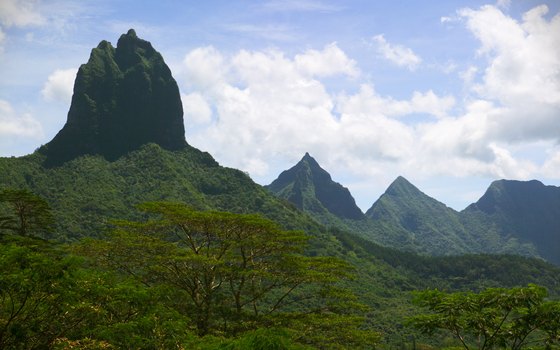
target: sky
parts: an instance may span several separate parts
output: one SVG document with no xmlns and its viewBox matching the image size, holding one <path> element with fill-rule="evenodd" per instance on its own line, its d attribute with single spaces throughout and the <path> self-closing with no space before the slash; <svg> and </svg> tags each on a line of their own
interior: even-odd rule
<svg viewBox="0 0 560 350">
<path fill-rule="evenodd" d="M 119 36 L 134 27 L 138 36 L 149 41 L 163 56 L 178 83 L 182 97 L 187 143 L 213 155 L 220 164 L 246 171 L 258 183 L 266 185 L 309 152 L 334 179 L 349 189 L 363 211 L 367 210 L 397 176 L 402 175 L 427 194 L 460 211 L 480 197 L 492 181 L 499 179 L 539 180 L 548 185 L 560 186 L 560 0 L 437 1 L 303 0 L 225 1 L 49 0 L 0 0 L 0 157 L 27 155 L 53 138 L 66 122 L 76 71 L 102 39 L 116 44 Z"/>
</svg>

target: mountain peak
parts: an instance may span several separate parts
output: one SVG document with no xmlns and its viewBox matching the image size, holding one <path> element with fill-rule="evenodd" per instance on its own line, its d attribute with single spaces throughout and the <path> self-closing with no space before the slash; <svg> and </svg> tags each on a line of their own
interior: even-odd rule
<svg viewBox="0 0 560 350">
<path fill-rule="evenodd" d="M 359 219 L 363 218 L 363 214 L 356 204 L 348 189 L 338 183 L 333 181 L 329 173 L 321 167 L 307 151 L 302 159 L 293 167 L 281 173 L 278 178 L 266 187 L 278 196 L 291 202 L 299 208 L 305 211 L 319 211 L 322 213 L 327 212 L 340 218 Z"/>
<path fill-rule="evenodd" d="M 298 164 L 301 163 L 307 163 L 310 167 L 317 168 L 323 170 L 318 163 L 307 151 Z M 326 174 L 326 171 L 325 172 Z"/>
<path fill-rule="evenodd" d="M 128 30 L 126 34 L 126 36 L 132 37 L 136 38 L 137 36 L 135 30 L 132 28 Z"/>
<path fill-rule="evenodd" d="M 391 195 L 417 195 L 422 193 L 420 190 L 405 178 L 402 176 L 398 176 L 389 186 L 385 192 L 386 194 Z"/>
<path fill-rule="evenodd" d="M 537 180 L 524 181 L 500 179 L 492 182 L 482 197 L 475 203 L 470 205 L 466 210 L 480 210 L 488 214 L 493 214 L 497 208 L 501 208 L 514 206 L 518 206 L 517 202 L 526 202 L 527 199 L 537 196 L 548 188 L 543 183 Z"/>
<path fill-rule="evenodd" d="M 492 183 L 482 197 L 475 203 L 467 207 L 463 212 L 467 215 L 480 216 L 491 222 L 502 230 L 501 234 L 512 237 L 522 243 L 533 243 L 539 255 L 553 263 L 560 264 L 560 187 L 548 186 L 537 180 L 526 181 L 508 180 L 497 180 Z"/>
<path fill-rule="evenodd" d="M 168 150 L 182 149 L 187 145 L 184 135 L 183 113 L 178 86 L 160 53 L 155 50 L 149 42 L 139 38 L 133 28 L 121 36 L 115 49 L 107 40 L 101 41 L 97 47 L 92 50 L 88 62 L 80 67 L 75 81 L 74 90 L 66 124 L 53 140 L 41 148 L 40 152 L 47 155 L 47 165 L 58 165 L 85 154 L 99 154 L 110 160 L 114 160 L 144 144 L 153 142 Z"/>
</svg>

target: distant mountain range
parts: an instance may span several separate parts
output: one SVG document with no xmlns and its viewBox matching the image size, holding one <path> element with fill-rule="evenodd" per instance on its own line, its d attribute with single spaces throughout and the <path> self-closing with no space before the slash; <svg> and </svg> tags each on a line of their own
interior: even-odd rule
<svg viewBox="0 0 560 350">
<path fill-rule="evenodd" d="M 113 219 L 135 220 L 145 218 L 134 206 L 147 201 L 168 201 L 185 203 L 197 209 L 260 214 L 279 223 L 283 228 L 304 230 L 309 238 L 306 255 L 339 257 L 355 268 L 356 278 L 347 282 L 359 301 L 371 307 L 366 316 L 367 329 L 382 332 L 395 347 L 411 335 L 404 325 L 406 317 L 415 313 L 409 291 L 430 288 L 457 290 L 478 290 L 488 287 L 510 287 L 535 283 L 546 286 L 554 297 L 560 295 L 560 268 L 541 260 L 517 256 L 468 254 L 460 256 L 431 257 L 427 255 L 448 255 L 483 252 L 506 252 L 542 257 L 558 264 L 558 221 L 560 208 L 558 189 L 535 182 L 524 183 L 505 181 L 495 182 L 479 201 L 460 213 L 427 196 L 400 176 L 364 215 L 347 189 L 333 181 L 330 175 L 307 153 L 297 165 L 281 174 L 277 180 L 265 188 L 257 184 L 242 171 L 221 166 L 208 154 L 188 145 L 183 132 L 182 105 L 177 86 L 160 54 L 148 43 L 131 31 L 121 36 L 116 48 L 104 40 L 92 51 L 89 61 L 79 69 L 67 123 L 53 140 L 32 154 L 22 157 L 0 158 L 0 191 L 7 188 L 28 189 L 45 199 L 52 208 L 57 223 L 54 240 L 75 241 L 85 237 L 102 237 L 109 230 Z M 0 217 L 7 208 L 0 204 Z M 423 257 L 409 252 L 422 252 Z"/>
<path fill-rule="evenodd" d="M 403 177 L 398 177 L 364 215 L 357 206 L 348 189 L 333 181 L 330 175 L 307 153 L 294 167 L 281 173 L 267 188 L 278 196 L 289 201 L 315 218 L 319 222 L 359 233 L 362 237 L 387 246 L 430 255 L 448 255 L 470 253 L 508 253 L 539 257 L 560 265 L 560 187 L 546 186 L 538 181 L 521 181 L 501 180 L 493 182 L 480 200 L 459 212 L 426 195 Z"/>
</svg>

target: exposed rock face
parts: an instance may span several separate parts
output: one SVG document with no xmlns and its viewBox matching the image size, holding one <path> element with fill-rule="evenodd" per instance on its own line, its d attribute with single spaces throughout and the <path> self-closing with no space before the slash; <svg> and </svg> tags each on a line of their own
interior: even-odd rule
<svg viewBox="0 0 560 350">
<path fill-rule="evenodd" d="M 281 173 L 278 178 L 266 187 L 278 196 L 291 202 L 299 208 L 305 211 L 318 212 L 327 211 L 339 218 L 353 219 L 358 220 L 364 218 L 363 214 L 356 204 L 348 189 L 338 183 L 333 181 L 329 173 L 320 167 L 316 160 L 307 153 L 294 167 Z"/>
<path fill-rule="evenodd" d="M 116 50 L 108 41 L 103 41 L 92 51 L 88 62 L 80 67 L 75 82 L 72 100 L 66 124 L 53 140 L 41 148 L 41 152 L 47 155 L 47 163 L 51 165 L 60 164 L 84 154 L 99 154 L 112 161 L 144 144 L 153 142 L 168 150 L 180 149 L 186 146 L 182 105 L 177 84 L 159 52 L 154 49 L 150 43 L 137 37 L 135 31 L 131 29 L 119 38 Z"/>
</svg>

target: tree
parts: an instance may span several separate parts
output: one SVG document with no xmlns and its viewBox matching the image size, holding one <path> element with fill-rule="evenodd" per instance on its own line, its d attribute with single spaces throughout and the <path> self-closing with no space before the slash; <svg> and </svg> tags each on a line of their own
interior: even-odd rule
<svg viewBox="0 0 560 350">
<path fill-rule="evenodd" d="M 0 312 L 0 349 L 26 349 L 47 348 L 59 338 L 82 324 L 91 310 L 86 303 L 80 302 L 78 294 L 80 284 L 74 275 L 78 269 L 78 262 L 75 258 L 69 257 L 52 244 L 38 239 L 16 236 L 6 236 L 0 243 Z"/>
<path fill-rule="evenodd" d="M 9 230 L 22 236 L 37 235 L 43 235 L 51 231 L 54 225 L 54 217 L 48 204 L 45 200 L 29 191 L 24 189 L 20 190 L 12 189 L 6 189 L 0 192 L 0 203 L 5 203 L 10 209 L 10 213 L 0 217 L 0 230 Z"/>
<path fill-rule="evenodd" d="M 438 330 L 450 332 L 457 338 L 465 349 L 482 349 L 505 348 L 515 350 L 531 344 L 540 344 L 549 347 L 555 344 L 560 346 L 560 302 L 546 301 L 547 292 L 545 288 L 530 284 L 528 287 L 507 289 L 497 288 L 487 289 L 479 293 L 469 292 L 446 293 L 438 290 L 429 290 L 416 293 L 414 303 L 427 308 L 432 312 L 425 314 L 421 314 L 410 318 L 410 323 L 424 333 L 431 334 Z"/>
<path fill-rule="evenodd" d="M 284 231 L 274 223 L 257 215 L 244 215 L 212 211 L 195 211 L 182 203 L 146 203 L 139 207 L 145 212 L 156 215 L 156 219 L 143 222 L 121 222 L 107 241 L 87 241 L 82 246 L 82 252 L 96 258 L 101 264 L 134 277 L 147 286 L 168 286 L 168 297 L 164 299 L 191 319 L 193 327 L 199 336 L 211 334 L 232 336 L 261 327 L 288 328 L 305 324 L 305 331 L 314 330 L 316 334 L 330 326 L 331 315 L 338 315 L 336 321 L 341 325 L 346 313 L 347 324 L 358 327 L 355 315 L 348 315 L 359 306 L 349 293 L 337 287 L 338 280 L 351 277 L 352 267 L 338 259 L 329 257 L 307 257 L 302 254 L 308 238 L 302 231 Z M 378 338 L 374 333 L 355 331 L 353 341 L 361 337 L 364 342 L 372 342 Z M 313 337 L 300 333 L 296 338 L 304 343 L 313 342 Z"/>
</svg>

